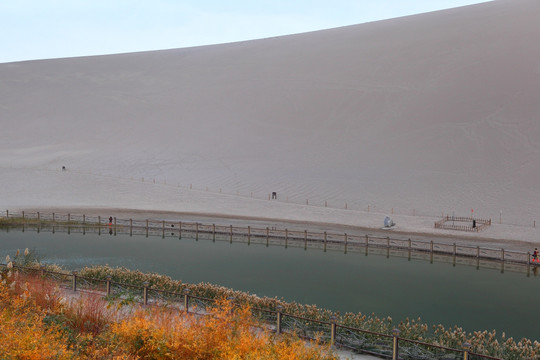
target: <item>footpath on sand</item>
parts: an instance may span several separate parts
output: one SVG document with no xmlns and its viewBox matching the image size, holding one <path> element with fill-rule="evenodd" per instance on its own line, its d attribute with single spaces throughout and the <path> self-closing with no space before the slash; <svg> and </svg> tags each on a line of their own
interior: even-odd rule
<svg viewBox="0 0 540 360">
<path fill-rule="evenodd" d="M 357 354 L 354 353 L 341 350 L 336 351 L 336 352 L 340 359 L 345 360 L 369 360 L 382 359 L 374 356 Z"/>
</svg>

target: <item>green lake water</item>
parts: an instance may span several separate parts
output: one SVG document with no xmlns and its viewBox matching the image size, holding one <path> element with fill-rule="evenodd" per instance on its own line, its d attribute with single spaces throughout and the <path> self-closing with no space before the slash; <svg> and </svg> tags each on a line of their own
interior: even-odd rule
<svg viewBox="0 0 540 360">
<path fill-rule="evenodd" d="M 458 325 L 468 331 L 496 329 L 498 334 L 504 331 L 507 336 L 540 340 L 540 330 L 536 318 L 540 302 L 540 276 L 536 276 L 537 272 L 515 272 L 444 262 L 409 259 L 405 257 L 368 254 L 362 252 L 324 251 L 320 249 L 259 244 L 233 243 L 173 236 L 116 235 L 88 233 L 84 234 L 60 232 L 8 230 L 0 230 L 0 260 L 7 255 L 14 256 L 16 249 L 34 248 L 45 262 L 55 263 L 72 270 L 99 263 L 164 274 L 189 283 L 208 282 L 263 296 L 275 297 L 344 312 L 374 313 L 381 317 L 391 316 L 396 321 L 419 317 L 428 324 Z"/>
</svg>

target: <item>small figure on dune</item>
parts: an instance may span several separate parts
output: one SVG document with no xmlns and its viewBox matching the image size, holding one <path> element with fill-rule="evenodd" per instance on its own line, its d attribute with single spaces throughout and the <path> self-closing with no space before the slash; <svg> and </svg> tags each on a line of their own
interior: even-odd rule
<svg viewBox="0 0 540 360">
<path fill-rule="evenodd" d="M 276 192 L 272 192 L 272 199 L 277 199 L 277 193 Z"/>
</svg>

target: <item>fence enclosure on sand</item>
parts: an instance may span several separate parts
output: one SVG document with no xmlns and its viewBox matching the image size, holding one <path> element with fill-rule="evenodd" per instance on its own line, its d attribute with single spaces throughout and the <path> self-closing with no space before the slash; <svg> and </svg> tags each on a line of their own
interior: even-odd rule
<svg viewBox="0 0 540 360">
<path fill-rule="evenodd" d="M 489 226 L 491 226 L 491 219 L 479 219 L 471 217 L 461 217 L 449 216 L 447 215 L 440 220 L 436 222 L 434 227 L 437 229 L 455 230 L 473 232 L 477 232 L 481 231 L 485 229 Z M 462 222 L 467 225 L 461 225 Z M 461 223 L 456 225 L 456 222 Z"/>
</svg>

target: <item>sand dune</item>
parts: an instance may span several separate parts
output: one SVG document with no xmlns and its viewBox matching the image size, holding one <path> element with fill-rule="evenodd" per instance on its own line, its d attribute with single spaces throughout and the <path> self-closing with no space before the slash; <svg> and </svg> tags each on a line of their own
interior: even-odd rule
<svg viewBox="0 0 540 360">
<path fill-rule="evenodd" d="M 308 203 L 364 211 L 369 207 L 383 213 L 434 216 L 444 213 L 468 215 L 473 208 L 476 216 L 503 220 L 510 224 L 530 225 L 540 217 L 540 191 L 536 182 L 540 177 L 540 26 L 540 2 L 533 0 L 499 0 L 472 6 L 304 34 L 212 46 L 105 56 L 46 60 L 0 64 L 0 207 L 49 206 L 99 206 L 187 211 L 241 213 L 288 217 L 300 213 L 309 220 L 311 209 L 299 206 Z M 328 222 L 355 222 L 340 213 L 326 214 Z M 269 191 L 277 191 L 281 201 L 270 203 L 249 198 L 267 199 Z M 208 188 L 199 204 L 189 184 L 200 190 Z M 292 210 L 286 210 L 287 202 L 299 204 Z M 57 171 L 65 164 L 71 175 Z M 325 214 L 314 216 L 324 222 Z M 244 195 L 241 201 L 234 194 Z"/>
</svg>

